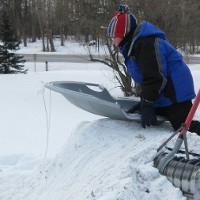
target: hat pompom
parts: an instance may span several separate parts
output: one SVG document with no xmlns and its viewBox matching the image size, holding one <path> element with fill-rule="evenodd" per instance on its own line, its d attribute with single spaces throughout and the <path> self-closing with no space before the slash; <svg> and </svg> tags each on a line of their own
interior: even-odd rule
<svg viewBox="0 0 200 200">
<path fill-rule="evenodd" d="M 128 10 L 128 5 L 124 4 L 119 4 L 118 9 L 118 11 L 122 13 L 126 13 L 129 9 Z"/>
</svg>

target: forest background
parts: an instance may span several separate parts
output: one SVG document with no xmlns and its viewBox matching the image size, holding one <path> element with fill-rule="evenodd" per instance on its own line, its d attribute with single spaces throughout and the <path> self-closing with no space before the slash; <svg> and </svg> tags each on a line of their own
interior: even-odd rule
<svg viewBox="0 0 200 200">
<path fill-rule="evenodd" d="M 94 39 L 99 44 L 103 44 L 106 33 L 107 26 L 111 18 L 119 3 L 124 3 L 129 5 L 129 9 L 136 17 L 140 24 L 144 19 L 150 22 L 165 32 L 169 41 L 176 47 L 187 53 L 191 54 L 200 52 L 200 1 L 198 0 L 175 0 L 164 0 L 128 0 L 124 1 L 114 0 L 110 1 L 102 0 L 0 0 L 0 14 L 3 10 L 8 13 L 11 21 L 16 30 L 16 34 L 23 43 L 24 46 L 27 46 L 27 42 L 34 42 L 38 39 L 42 39 L 42 45 L 43 51 L 55 51 L 53 38 L 57 37 L 60 38 L 60 45 L 63 47 L 68 36 L 72 37 L 77 41 L 83 41 L 87 43 Z"/>
</svg>

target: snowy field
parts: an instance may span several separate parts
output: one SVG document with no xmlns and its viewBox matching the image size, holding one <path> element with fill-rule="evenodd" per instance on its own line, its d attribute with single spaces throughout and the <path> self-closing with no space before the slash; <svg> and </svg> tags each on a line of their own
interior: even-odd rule
<svg viewBox="0 0 200 200">
<path fill-rule="evenodd" d="M 44 62 L 36 65 L 41 66 L 41 70 L 35 73 L 33 69 L 33 63 L 26 63 L 26 67 L 30 69 L 28 74 L 8 75 L 1 75 L 0 84 L 1 97 L 0 112 L 0 139 L 0 200 L 123 200 L 181 200 L 186 199 L 180 190 L 174 187 L 164 176 L 160 175 L 157 169 L 153 167 L 153 160 L 156 154 L 157 147 L 173 133 L 170 125 L 166 123 L 159 127 L 144 129 L 137 122 L 116 121 L 91 114 L 78 108 L 71 104 L 61 95 L 43 88 L 44 83 L 52 81 L 79 81 L 102 84 L 115 96 L 122 96 L 113 77 L 113 72 L 103 64 L 91 63 L 78 64 L 72 63 L 50 63 L 53 70 L 47 72 L 43 71 Z M 189 149 L 199 153 L 200 138 L 194 134 L 188 133 Z M 200 87 L 200 65 L 189 65 L 194 78 L 196 93 Z M 21 49 L 21 52 L 35 53 L 41 51 L 38 43 Z M 75 44 L 71 43 L 67 45 L 74 49 L 74 54 L 85 49 Z M 200 109 L 198 109 L 195 118 L 200 120 Z M 50 122 L 50 129 L 48 133 L 47 122 L 48 118 Z M 57 48 L 58 52 L 65 52 L 69 51 Z M 67 70 L 60 70 L 65 66 Z M 45 105 L 47 109 L 45 113 Z"/>
</svg>

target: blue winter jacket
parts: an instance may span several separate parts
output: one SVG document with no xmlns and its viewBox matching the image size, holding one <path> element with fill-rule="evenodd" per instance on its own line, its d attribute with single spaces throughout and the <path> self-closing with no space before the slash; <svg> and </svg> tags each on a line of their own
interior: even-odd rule
<svg viewBox="0 0 200 200">
<path fill-rule="evenodd" d="M 147 100 L 154 102 L 155 107 L 162 107 L 172 105 L 170 104 L 191 100 L 195 97 L 193 79 L 190 70 L 184 62 L 182 56 L 170 43 L 166 41 L 165 34 L 160 30 L 145 20 L 141 25 L 138 26 L 134 33 L 129 40 L 125 40 L 122 44 L 120 49 L 125 59 L 125 63 L 129 72 L 131 76 L 136 82 L 141 84 L 141 97 Z"/>
</svg>

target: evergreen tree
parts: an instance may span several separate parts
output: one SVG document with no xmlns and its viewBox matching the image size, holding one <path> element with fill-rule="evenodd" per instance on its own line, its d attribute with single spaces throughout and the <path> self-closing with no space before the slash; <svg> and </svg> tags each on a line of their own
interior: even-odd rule
<svg viewBox="0 0 200 200">
<path fill-rule="evenodd" d="M 6 12 L 7 11 L 3 11 L 2 14 L 2 23 L 0 27 L 0 73 L 8 74 L 15 73 L 26 73 L 27 70 L 24 70 L 24 66 L 23 64 L 25 61 L 22 56 L 16 54 L 13 52 L 19 49 L 19 44 L 20 44 L 19 40 L 18 40 L 14 30 L 11 25 L 9 18 L 9 17 Z"/>
</svg>

